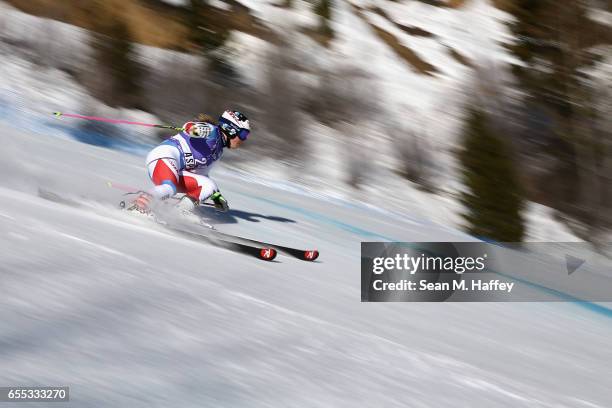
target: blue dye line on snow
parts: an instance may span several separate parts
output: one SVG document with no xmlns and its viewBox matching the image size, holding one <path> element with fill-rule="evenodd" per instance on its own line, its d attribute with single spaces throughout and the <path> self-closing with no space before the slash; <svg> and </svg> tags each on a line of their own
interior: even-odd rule
<svg viewBox="0 0 612 408">
<path fill-rule="evenodd" d="M 604 306 L 590 301 L 586 301 L 569 294 L 532 282 L 495 271 L 490 271 L 496 274 L 505 277 L 534 288 L 548 294 L 559 298 L 566 302 L 570 302 L 575 304 L 578 306 L 602 315 L 608 318 L 612 318 L 612 309 L 608 308 Z"/>
<path fill-rule="evenodd" d="M 242 192 L 239 193 L 253 199 L 266 202 L 267 203 L 299 213 L 309 218 L 335 226 L 345 231 L 358 235 L 386 240 L 386 241 L 399 242 L 399 240 L 364 229 L 323 215 L 318 213 L 303 209 L 303 208 L 281 203 L 261 197 Z"/>
<path fill-rule="evenodd" d="M 281 203 L 261 197 L 241 192 L 239 193 L 250 198 L 265 202 L 282 208 L 297 212 L 309 218 L 327 223 L 341 229 L 361 236 L 379 238 L 391 242 L 401 242 L 401 241 L 370 231 L 337 220 L 303 208 Z M 563 301 L 572 303 L 589 311 L 599 314 L 608 318 L 612 318 L 612 309 L 606 307 L 597 303 L 586 301 L 571 295 L 539 284 L 515 277 L 499 272 L 491 270 L 491 272 L 501 276 L 534 288 L 559 299 Z M 487 242 L 498 246 L 499 242 Z"/>
</svg>

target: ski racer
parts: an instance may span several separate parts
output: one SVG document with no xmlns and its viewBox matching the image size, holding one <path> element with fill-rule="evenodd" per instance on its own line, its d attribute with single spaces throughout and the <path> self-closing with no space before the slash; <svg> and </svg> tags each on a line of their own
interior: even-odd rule
<svg viewBox="0 0 612 408">
<path fill-rule="evenodd" d="M 139 195 L 128 209 L 149 214 L 153 200 L 165 200 L 179 193 L 185 193 L 179 204 L 183 211 L 190 211 L 208 199 L 212 200 L 216 208 L 226 212 L 229 208 L 227 200 L 223 196 L 214 180 L 209 177 L 209 173 L 212 167 L 222 156 L 224 148 L 236 149 L 246 140 L 250 132 L 250 123 L 246 116 L 237 110 L 227 110 L 222 113 L 217 124 L 208 116 L 200 114 L 197 120 L 186 122 L 182 130 L 151 150 L 147 155 L 146 164 L 149 176 L 155 186 L 149 190 Z"/>
</svg>

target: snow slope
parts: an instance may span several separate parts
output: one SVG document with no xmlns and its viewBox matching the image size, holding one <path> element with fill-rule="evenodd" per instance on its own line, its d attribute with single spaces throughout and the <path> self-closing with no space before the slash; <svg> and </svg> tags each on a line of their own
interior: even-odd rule
<svg viewBox="0 0 612 408">
<path fill-rule="evenodd" d="M 407 213 L 402 217 L 335 200 L 330 203 L 290 185 L 257 182 L 222 167 L 213 172 L 235 211 L 216 220 L 220 230 L 298 246 L 316 246 L 322 251 L 320 262 L 306 263 L 282 256 L 272 264 L 176 236 L 157 225 L 113 208 L 120 193 L 105 186 L 108 180 L 144 187 L 146 180 L 141 157 L 44 135 L 23 133 L 4 124 L 0 126 L 3 159 L 0 163 L 0 306 L 0 385 L 53 384 L 71 386 L 71 403 L 63 406 L 108 407 L 356 407 L 611 407 L 612 395 L 606 379 L 610 375 L 612 314 L 598 308 L 572 303 L 524 304 L 360 304 L 359 241 L 398 240 L 465 240 L 466 236 Z M 67 198 L 68 205 L 39 197 L 41 187 Z"/>
</svg>

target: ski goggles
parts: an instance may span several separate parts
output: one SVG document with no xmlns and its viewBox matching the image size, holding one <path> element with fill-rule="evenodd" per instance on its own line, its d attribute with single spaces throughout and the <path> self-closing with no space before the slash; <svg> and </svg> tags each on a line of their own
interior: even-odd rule
<svg viewBox="0 0 612 408">
<path fill-rule="evenodd" d="M 247 139 L 250 132 L 248 129 L 238 129 L 235 127 L 227 123 L 222 123 L 220 126 L 230 139 L 237 137 L 241 140 L 243 141 Z"/>
</svg>

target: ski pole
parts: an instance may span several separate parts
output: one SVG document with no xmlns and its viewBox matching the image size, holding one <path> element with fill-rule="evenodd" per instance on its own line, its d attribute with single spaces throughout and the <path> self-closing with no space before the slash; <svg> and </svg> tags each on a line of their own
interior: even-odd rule
<svg viewBox="0 0 612 408">
<path fill-rule="evenodd" d="M 104 118 L 103 117 L 87 116 L 75 114 L 71 114 L 59 112 L 53 112 L 53 115 L 59 118 L 62 116 L 74 118 L 87 120 L 104 122 L 116 124 L 122 124 L 143 126 L 181 131 L 184 130 L 182 127 L 177 127 L 173 125 L 167 125 L 153 124 L 123 120 Z"/>
</svg>

